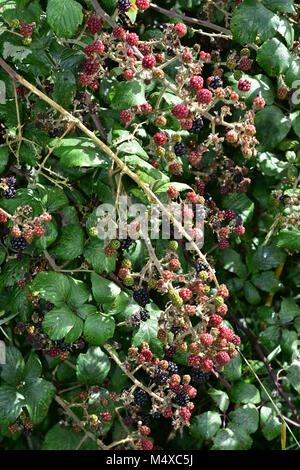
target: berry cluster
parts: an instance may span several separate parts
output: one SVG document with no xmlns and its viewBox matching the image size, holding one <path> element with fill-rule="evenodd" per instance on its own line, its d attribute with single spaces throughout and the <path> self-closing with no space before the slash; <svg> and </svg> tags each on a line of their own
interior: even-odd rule
<svg viewBox="0 0 300 470">
<path fill-rule="evenodd" d="M 7 199 L 10 199 L 14 197 L 16 193 L 15 185 L 16 183 L 16 178 L 13 176 L 9 176 L 11 177 L 2 178 L 0 179 L 0 183 L 1 195 Z"/>
</svg>

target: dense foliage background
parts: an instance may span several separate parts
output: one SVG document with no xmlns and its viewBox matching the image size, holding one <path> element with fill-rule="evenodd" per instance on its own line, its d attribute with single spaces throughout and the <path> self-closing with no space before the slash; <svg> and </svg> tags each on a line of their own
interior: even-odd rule
<svg viewBox="0 0 300 470">
<path fill-rule="evenodd" d="M 0 288 L 0 338 L 6 346 L 6 364 L 0 367 L 0 447 L 6 449 L 178 449 L 299 449 L 300 364 L 299 347 L 300 316 L 299 269 L 300 233 L 299 205 L 300 123 L 300 76 L 299 5 L 292 0 L 197 0 L 135 1 L 19 0 L 0 0 Z M 119 195 L 127 193 L 133 203 L 200 202 L 206 206 L 204 256 L 185 249 L 183 242 L 117 240 L 107 244 L 96 237 L 97 208 L 102 202 L 117 204 Z M 225 315 L 222 331 L 210 318 L 217 313 Z M 192 287 L 198 274 L 201 282 L 196 303 Z M 180 265 L 171 269 L 173 259 Z"/>
</svg>

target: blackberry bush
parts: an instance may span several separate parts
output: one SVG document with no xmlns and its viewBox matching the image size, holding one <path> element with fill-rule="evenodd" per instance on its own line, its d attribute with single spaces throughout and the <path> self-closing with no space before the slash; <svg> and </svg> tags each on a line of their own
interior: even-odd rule
<svg viewBox="0 0 300 470">
<path fill-rule="evenodd" d="M 299 171 L 300 155 L 299 58 L 299 3 L 292 1 L 173 1 L 123 0 L 102 2 L 79 0 L 66 1 L 28 2 L 1 2 L 0 40 L 0 339 L 5 348 L 5 362 L 0 354 L 0 423 L 1 449 L 86 450 L 198 450 L 298 449 L 300 439 L 299 293 L 300 209 Z"/>
</svg>

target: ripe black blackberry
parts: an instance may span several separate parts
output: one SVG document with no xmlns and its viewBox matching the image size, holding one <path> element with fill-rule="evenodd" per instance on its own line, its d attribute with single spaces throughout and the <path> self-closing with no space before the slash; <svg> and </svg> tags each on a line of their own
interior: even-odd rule
<svg viewBox="0 0 300 470">
<path fill-rule="evenodd" d="M 199 133 L 203 127 L 204 125 L 203 121 L 201 117 L 197 118 L 193 121 L 192 129 L 191 127 L 191 132 L 195 133 Z"/>
<path fill-rule="evenodd" d="M 169 373 L 172 374 L 176 374 L 178 372 L 178 368 L 177 364 L 174 363 L 169 361 L 168 370 Z"/>
<path fill-rule="evenodd" d="M 164 349 L 164 358 L 167 360 L 172 359 L 172 358 L 176 352 L 176 347 L 172 346 L 168 346 L 170 347 Z"/>
<path fill-rule="evenodd" d="M 163 385 L 166 383 L 168 376 L 167 372 L 164 371 L 158 368 L 157 368 L 154 375 L 154 382 L 158 385 Z"/>
<path fill-rule="evenodd" d="M 185 146 L 183 142 L 179 142 L 175 144 L 174 148 L 174 152 L 176 156 L 181 156 L 185 154 L 186 153 Z"/>
<path fill-rule="evenodd" d="M 204 383 L 209 380 L 211 374 L 202 372 L 202 370 L 198 367 L 194 368 L 192 368 L 191 375 L 191 381 L 197 383 Z"/>
<path fill-rule="evenodd" d="M 57 128 L 53 128 L 53 130 L 51 132 L 51 137 L 59 137 L 60 135 L 60 130 Z"/>
<path fill-rule="evenodd" d="M 243 180 L 243 176 L 242 173 L 238 172 L 240 173 L 236 173 L 234 176 L 233 181 L 238 184 Z"/>
<path fill-rule="evenodd" d="M 144 287 L 135 291 L 134 290 L 133 296 L 134 300 L 142 307 L 145 307 L 148 302 L 149 302 L 149 294 L 147 288 Z"/>
<path fill-rule="evenodd" d="M 140 313 L 140 317 L 142 321 L 147 321 L 150 317 L 149 313 L 145 310 L 141 310 Z"/>
<path fill-rule="evenodd" d="M 129 11 L 132 6 L 132 4 L 131 0 L 118 0 L 117 5 L 118 10 L 124 12 L 125 12 Z"/>
<path fill-rule="evenodd" d="M 133 326 L 136 326 L 140 324 L 141 318 L 140 313 L 138 312 L 133 314 L 132 314 L 130 318 L 130 321 Z"/>
<path fill-rule="evenodd" d="M 151 422 L 151 420 L 149 415 L 143 415 L 142 417 L 141 415 L 141 420 L 143 425 L 149 426 Z"/>
<path fill-rule="evenodd" d="M 173 333 L 174 336 L 177 336 L 180 331 L 180 327 L 177 327 L 173 326 L 172 328 L 171 326 L 170 332 Z"/>
<path fill-rule="evenodd" d="M 130 237 L 128 237 L 125 239 L 120 240 L 121 242 L 121 248 L 124 250 L 126 250 L 132 245 L 133 241 Z"/>
<path fill-rule="evenodd" d="M 9 199 L 14 198 L 14 197 L 16 193 L 16 191 L 14 187 L 12 186 L 10 186 L 2 193 L 4 198 Z"/>
<path fill-rule="evenodd" d="M 216 89 L 222 87 L 223 82 L 222 81 L 220 78 L 221 77 L 215 76 L 213 80 L 210 83 L 210 87 L 214 89 Z"/>
<path fill-rule="evenodd" d="M 204 271 L 208 272 L 209 270 L 209 266 L 204 263 L 203 263 L 198 260 L 197 259 L 195 266 L 196 271 L 199 272 Z"/>
<path fill-rule="evenodd" d="M 288 197 L 290 196 L 286 195 L 283 194 L 279 199 L 282 204 L 285 205 L 286 201 L 290 198 Z"/>
<path fill-rule="evenodd" d="M 12 248 L 19 252 L 21 252 L 27 247 L 27 243 L 24 237 L 22 236 L 17 238 L 12 239 L 11 244 Z"/>
<path fill-rule="evenodd" d="M 175 56 L 175 52 L 174 49 L 169 47 L 167 50 L 167 56 L 171 57 Z"/>
<path fill-rule="evenodd" d="M 141 389 L 135 391 L 134 396 L 134 400 L 137 405 L 142 407 L 147 401 L 147 395 L 145 391 Z"/>
<path fill-rule="evenodd" d="M 47 312 L 52 310 L 54 308 L 54 304 L 48 301 L 47 301 L 45 305 L 45 309 Z"/>
<path fill-rule="evenodd" d="M 190 400 L 189 396 L 183 392 L 180 392 L 175 398 L 175 402 L 180 406 L 187 406 Z"/>
<path fill-rule="evenodd" d="M 237 226 L 239 225 L 243 225 L 243 220 L 241 216 L 237 216 L 235 221 Z"/>
</svg>

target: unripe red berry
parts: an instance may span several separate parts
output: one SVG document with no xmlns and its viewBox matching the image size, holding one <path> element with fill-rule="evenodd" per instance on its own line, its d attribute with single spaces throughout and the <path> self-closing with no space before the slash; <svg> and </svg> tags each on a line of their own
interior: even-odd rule
<svg viewBox="0 0 300 470">
<path fill-rule="evenodd" d="M 197 99 L 199 103 L 204 104 L 209 104 L 212 100 L 212 98 L 213 96 L 211 91 L 207 89 L 201 88 L 203 89 L 198 90 L 197 95 Z"/>
<path fill-rule="evenodd" d="M 188 117 L 189 113 L 188 107 L 185 104 L 181 103 L 183 104 L 179 104 L 173 107 L 172 112 L 173 115 L 179 120 L 183 119 Z"/>
<path fill-rule="evenodd" d="M 87 26 L 89 31 L 94 34 L 98 32 L 101 28 L 103 24 L 103 20 L 95 15 L 93 14 L 88 20 Z"/>
<path fill-rule="evenodd" d="M 238 89 L 243 92 L 247 92 L 250 91 L 251 87 L 251 82 L 249 80 L 245 79 L 240 79 L 238 83 Z"/>
<path fill-rule="evenodd" d="M 113 31 L 113 36 L 117 39 L 121 39 L 125 37 L 126 35 L 126 31 L 121 27 L 115 27 Z"/>
<path fill-rule="evenodd" d="M 238 225 L 235 229 L 235 233 L 237 236 L 241 236 L 244 235 L 245 231 L 245 227 L 242 225 Z"/>
<path fill-rule="evenodd" d="M 182 299 L 187 301 L 191 299 L 193 294 L 191 290 L 187 288 L 181 288 L 179 292 L 179 294 Z"/>
<path fill-rule="evenodd" d="M 127 123 L 131 122 L 132 118 L 132 116 L 130 112 L 126 110 L 122 110 L 120 113 L 120 120 L 125 123 Z"/>
<path fill-rule="evenodd" d="M 223 321 L 221 316 L 216 314 L 212 314 L 209 318 L 209 324 L 213 327 L 219 327 L 220 324 L 221 326 L 222 321 Z"/>
<path fill-rule="evenodd" d="M 212 360 L 209 358 L 207 357 L 203 357 L 200 362 L 200 366 L 204 373 L 205 372 L 210 372 L 213 368 L 214 364 Z"/>
<path fill-rule="evenodd" d="M 181 264 L 179 259 L 177 258 L 172 258 L 169 263 L 169 269 L 172 271 L 177 271 L 181 268 Z"/>
<path fill-rule="evenodd" d="M 141 105 L 141 110 L 143 114 L 148 114 L 152 112 L 152 105 L 149 103 L 145 103 Z"/>
<path fill-rule="evenodd" d="M 167 141 L 168 139 L 165 133 L 166 132 L 160 131 L 162 132 L 157 132 L 153 137 L 154 141 L 156 145 L 160 146 L 164 145 Z"/>
<path fill-rule="evenodd" d="M 142 63 L 143 68 L 147 69 L 151 69 L 155 67 L 156 63 L 156 59 L 154 55 L 150 54 L 146 54 L 148 55 L 144 56 Z"/>
<path fill-rule="evenodd" d="M 131 46 L 137 46 L 139 41 L 139 37 L 136 33 L 132 32 L 134 33 L 128 33 L 126 36 L 126 42 Z"/>
<path fill-rule="evenodd" d="M 148 9 L 150 8 L 150 4 L 148 0 L 136 0 L 136 5 L 138 9 L 143 11 Z"/>
<path fill-rule="evenodd" d="M 208 347 L 212 345 L 214 341 L 214 340 L 213 336 L 207 333 L 202 333 L 200 336 L 200 340 L 202 345 Z"/>
<path fill-rule="evenodd" d="M 112 414 L 108 411 L 104 412 L 101 415 L 101 420 L 105 422 L 110 422 L 112 419 Z"/>
<path fill-rule="evenodd" d="M 184 37 L 187 33 L 187 28 L 185 24 L 183 23 L 177 23 L 176 25 L 175 23 L 174 30 L 175 34 L 180 38 Z"/>
<path fill-rule="evenodd" d="M 204 81 L 202 77 L 200 76 L 194 75 L 196 76 L 192 76 L 190 80 L 190 88 L 193 90 L 198 90 L 203 88 Z"/>
<path fill-rule="evenodd" d="M 123 77 L 126 81 L 130 81 L 133 80 L 134 76 L 134 72 L 130 69 L 126 69 L 123 73 Z"/>
<path fill-rule="evenodd" d="M 219 351 L 216 356 L 216 361 L 218 364 L 219 365 L 223 367 L 224 366 L 230 361 L 230 357 L 226 351 Z"/>
<path fill-rule="evenodd" d="M 143 440 L 141 445 L 143 450 L 151 450 L 153 449 L 153 445 L 152 441 L 148 440 Z"/>
</svg>

